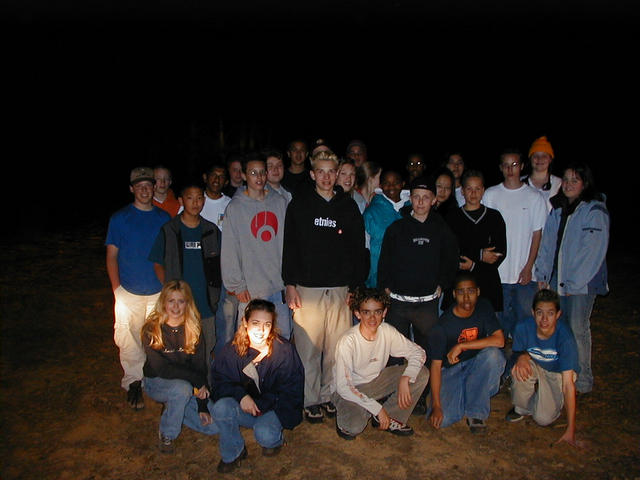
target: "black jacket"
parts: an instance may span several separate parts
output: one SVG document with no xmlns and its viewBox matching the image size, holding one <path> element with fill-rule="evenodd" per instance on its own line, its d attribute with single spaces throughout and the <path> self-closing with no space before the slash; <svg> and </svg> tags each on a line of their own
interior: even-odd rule
<svg viewBox="0 0 640 480">
<path fill-rule="evenodd" d="M 340 191 L 328 202 L 315 191 L 310 189 L 293 198 L 287 209 L 285 224 L 282 274 L 285 285 L 300 285 L 306 287 L 329 287 L 348 286 L 352 288 L 364 284 L 368 271 L 368 252 L 365 246 L 364 222 L 355 201 L 349 196 Z"/>
<path fill-rule="evenodd" d="M 390 288 L 393 293 L 410 296 L 425 296 L 434 293 L 438 285 L 443 289 L 447 288 L 452 284 L 458 269 L 459 262 L 457 241 L 454 235 L 443 219 L 437 212 L 431 211 L 423 224 L 411 216 L 402 218 L 391 224 L 387 229 L 384 236 L 378 266 L 378 288 Z"/>
</svg>

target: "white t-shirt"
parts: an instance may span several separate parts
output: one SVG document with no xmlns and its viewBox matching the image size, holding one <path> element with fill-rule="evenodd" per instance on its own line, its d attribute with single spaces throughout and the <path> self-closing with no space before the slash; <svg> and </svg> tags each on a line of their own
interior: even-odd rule
<svg viewBox="0 0 640 480">
<path fill-rule="evenodd" d="M 222 230 L 223 224 L 224 214 L 227 206 L 231 200 L 231 198 L 223 194 L 219 199 L 215 200 L 208 197 L 205 192 L 205 201 L 201 216 L 207 220 L 217 225 L 220 230 Z"/>
<path fill-rule="evenodd" d="M 506 258 L 498 268 L 502 284 L 514 284 L 518 282 L 519 275 L 527 261 L 533 232 L 543 229 L 548 214 L 547 207 L 544 197 L 535 189 L 526 184 L 517 189 L 507 189 L 503 183 L 486 189 L 482 202 L 485 206 L 498 210 L 501 214 L 506 224 L 507 252 Z"/>
<path fill-rule="evenodd" d="M 421 347 L 409 340 L 391 325 L 382 322 L 378 328 L 376 338 L 372 341 L 366 340 L 362 335 L 359 329 L 359 325 L 355 325 L 343 334 L 336 345 L 334 372 L 334 383 L 331 390 L 338 393 L 342 397 L 363 407 L 374 415 L 379 413 L 382 405 L 374 399 L 368 397 L 358 390 L 356 386 L 368 383 L 375 379 L 386 366 L 389 356 L 406 358 L 408 363 L 403 375 L 408 376 L 410 383 L 414 383 L 426 359 L 426 353 Z"/>
<path fill-rule="evenodd" d="M 526 177 L 527 184 L 536 190 L 544 197 L 547 207 L 548 212 L 551 212 L 552 206 L 550 202 L 550 198 L 556 195 L 559 191 L 561 187 L 562 183 L 562 179 L 554 175 L 550 175 L 550 190 L 539 189 L 534 185 L 531 182 L 530 178 Z"/>
<path fill-rule="evenodd" d="M 455 188 L 455 192 L 454 190 L 456 200 L 459 207 L 462 207 L 466 202 L 466 201 L 462 192 L 462 186 L 460 186 Z"/>
</svg>

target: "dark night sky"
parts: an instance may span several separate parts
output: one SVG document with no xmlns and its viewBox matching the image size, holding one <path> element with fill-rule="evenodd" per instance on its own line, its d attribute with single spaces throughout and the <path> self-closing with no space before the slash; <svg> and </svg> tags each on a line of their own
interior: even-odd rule
<svg viewBox="0 0 640 480">
<path fill-rule="evenodd" d="M 126 2 L 95 1 L 15 2 L 3 6 L 2 26 L 9 52 L 7 73 L 16 85 L 8 91 L 11 115 L 10 138 L 17 143 L 11 169 L 36 176 L 46 195 L 54 195 L 48 218 L 57 220 L 61 205 L 69 205 L 66 216 L 69 223 L 103 218 L 129 200 L 126 182 L 131 166 L 163 162 L 174 168 L 178 180 L 189 171 L 189 154 L 198 142 L 193 126 L 204 136 L 213 134 L 221 118 L 227 132 L 251 124 L 261 139 L 283 148 L 292 137 L 326 137 L 340 154 L 350 138 L 362 138 L 369 145 L 370 157 L 388 166 L 403 163 L 409 151 L 421 151 L 434 161 L 451 149 L 463 150 L 469 162 L 494 176 L 498 153 L 508 145 L 526 150 L 536 136 L 549 135 L 560 163 L 575 159 L 588 160 L 610 198 L 611 208 L 622 209 L 629 198 L 610 169 L 631 153 L 621 146 L 635 136 L 635 105 L 631 71 L 638 58 L 638 15 L 631 2 L 593 1 L 457 1 L 353 0 L 329 2 L 186 1 Z M 15 211 L 20 225 L 27 225 L 43 208 L 26 201 Z"/>
</svg>

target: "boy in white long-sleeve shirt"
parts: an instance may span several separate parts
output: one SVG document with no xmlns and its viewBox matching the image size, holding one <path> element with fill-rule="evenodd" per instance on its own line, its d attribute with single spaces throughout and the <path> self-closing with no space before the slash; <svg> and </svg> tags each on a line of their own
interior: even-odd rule
<svg viewBox="0 0 640 480">
<path fill-rule="evenodd" d="M 428 381 L 429 374 L 425 367 L 426 353 L 421 347 L 412 342 L 390 325 L 383 322 L 390 300 L 384 291 L 376 289 L 359 289 L 352 298 L 351 307 L 360 322 L 342 335 L 337 345 L 334 372 L 333 401 L 337 410 L 336 430 L 339 436 L 347 440 L 353 439 L 364 430 L 370 417 L 373 417 L 372 424 L 397 435 L 411 435 L 414 431 L 406 423 Z M 390 355 L 405 358 L 408 365 L 386 366 Z M 379 400 L 386 398 L 382 405 Z"/>
</svg>

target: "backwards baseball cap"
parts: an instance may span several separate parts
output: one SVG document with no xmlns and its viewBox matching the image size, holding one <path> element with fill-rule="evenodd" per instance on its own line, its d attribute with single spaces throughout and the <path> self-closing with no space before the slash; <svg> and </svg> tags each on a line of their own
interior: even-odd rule
<svg viewBox="0 0 640 480">
<path fill-rule="evenodd" d="M 551 145 L 548 140 L 546 136 L 542 136 L 535 140 L 532 144 L 529 150 L 528 156 L 530 157 L 536 152 L 542 152 L 547 153 L 553 160 L 554 156 L 554 153 Z"/>
<path fill-rule="evenodd" d="M 435 194 L 436 192 L 436 188 L 434 180 L 430 178 L 422 176 L 423 177 L 418 177 L 413 180 L 410 185 L 410 191 L 412 194 L 415 189 L 422 189 L 429 190 Z"/>
<path fill-rule="evenodd" d="M 130 178 L 130 185 L 134 185 L 142 181 L 149 181 L 155 184 L 154 172 L 152 168 L 146 167 L 136 167 L 131 171 Z"/>
</svg>

